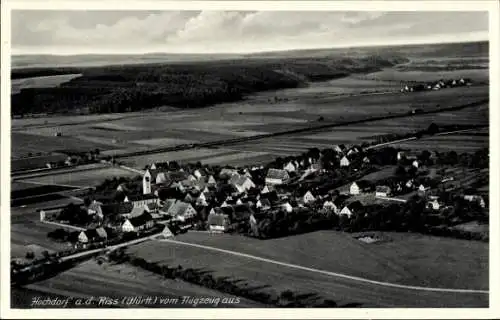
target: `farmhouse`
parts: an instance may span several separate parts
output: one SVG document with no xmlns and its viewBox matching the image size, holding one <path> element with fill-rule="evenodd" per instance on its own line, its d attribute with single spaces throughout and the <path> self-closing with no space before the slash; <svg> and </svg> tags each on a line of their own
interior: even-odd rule
<svg viewBox="0 0 500 320">
<path fill-rule="evenodd" d="M 176 201 L 172 204 L 171 204 L 169 208 L 167 209 L 166 214 L 177 220 L 184 221 L 187 219 L 193 218 L 197 213 L 195 209 L 193 208 L 191 204 L 184 202 L 180 201 Z M 161 212 L 165 212 L 164 210 Z"/>
<path fill-rule="evenodd" d="M 340 166 L 342 167 L 346 167 L 350 165 L 350 163 L 349 159 L 345 156 L 340 160 Z"/>
<path fill-rule="evenodd" d="M 412 162 L 412 166 L 418 169 L 419 168 L 421 163 L 419 162 L 421 161 L 415 160 Z"/>
<path fill-rule="evenodd" d="M 217 182 L 216 181 L 213 176 L 214 175 L 210 175 L 208 178 L 207 183 L 210 186 L 212 186 L 216 185 Z"/>
<path fill-rule="evenodd" d="M 428 206 L 434 210 L 438 210 L 442 207 L 441 206 L 440 202 L 436 199 L 433 199 L 435 200 L 429 202 L 428 205 Z"/>
<path fill-rule="evenodd" d="M 333 150 L 337 153 L 341 154 L 342 153 L 346 150 L 346 146 L 343 144 L 339 144 L 341 145 L 335 145 L 333 148 Z"/>
<path fill-rule="evenodd" d="M 266 211 L 270 209 L 271 207 L 271 202 L 267 199 L 260 199 L 256 202 L 256 206 L 254 206 L 262 211 Z"/>
<path fill-rule="evenodd" d="M 293 209 L 292 205 L 288 202 L 287 202 L 281 205 L 282 210 L 283 208 L 286 212 L 290 213 L 294 210 Z"/>
<path fill-rule="evenodd" d="M 154 222 L 150 214 L 146 212 L 146 213 L 143 214 L 139 216 L 128 219 L 126 219 L 124 223 L 122 225 L 122 231 L 125 232 L 137 232 L 149 229 L 154 226 Z"/>
<path fill-rule="evenodd" d="M 350 217 L 354 214 L 358 213 L 358 212 L 362 211 L 363 207 L 363 206 L 360 201 L 356 201 L 344 206 L 345 207 L 341 210 L 340 214 L 344 214 Z"/>
<path fill-rule="evenodd" d="M 103 214 L 101 204 L 95 201 L 89 205 L 87 209 L 87 213 L 90 215 L 96 215 L 100 217 L 103 217 Z"/>
<path fill-rule="evenodd" d="M 209 226 L 209 231 L 212 232 L 224 232 L 228 230 L 229 222 L 229 217 L 227 214 L 211 212 L 208 216 L 207 221 L 207 222 Z"/>
<path fill-rule="evenodd" d="M 468 195 L 464 195 L 464 199 L 470 202 L 474 202 L 477 201 L 480 206 L 480 207 L 484 208 L 485 206 L 486 205 L 483 197 L 479 195 L 469 194 Z"/>
<path fill-rule="evenodd" d="M 424 184 L 420 184 L 418 188 L 418 191 L 421 192 L 425 192 L 431 189 L 430 188 L 429 186 Z"/>
<path fill-rule="evenodd" d="M 250 189 L 255 187 L 255 185 L 250 178 L 243 176 L 238 175 L 234 175 L 230 178 L 229 183 L 233 186 L 234 186 L 239 193 L 242 193 Z"/>
<path fill-rule="evenodd" d="M 273 185 L 277 185 L 287 183 L 290 178 L 288 173 L 286 170 L 282 170 L 270 168 L 265 179 L 265 183 L 268 184 Z"/>
<path fill-rule="evenodd" d="M 103 241 L 107 239 L 107 233 L 104 228 L 100 227 L 101 228 L 92 229 L 88 229 L 85 231 L 80 232 L 78 236 L 78 242 L 83 243 L 85 243 Z"/>
<path fill-rule="evenodd" d="M 302 200 L 304 204 L 307 204 L 315 201 L 316 200 L 312 193 L 309 191 L 307 191 L 303 197 Z"/>
<path fill-rule="evenodd" d="M 359 180 L 361 181 L 354 182 L 351 184 L 350 189 L 350 194 L 355 195 L 357 195 L 361 193 L 368 192 L 372 190 L 372 184 L 369 182 L 365 180 Z"/>
<path fill-rule="evenodd" d="M 291 161 L 289 162 L 282 168 L 288 172 L 292 172 L 296 171 L 297 168 L 296 168 L 294 164 Z"/>
<path fill-rule="evenodd" d="M 270 191 L 267 185 L 266 184 L 262 190 L 261 189 L 261 194 L 265 194 L 270 192 Z"/>
<path fill-rule="evenodd" d="M 220 171 L 219 176 L 219 177 L 223 179 L 232 177 L 234 175 L 238 174 L 238 171 L 235 169 L 228 168 L 224 168 Z"/>
<path fill-rule="evenodd" d="M 338 212 L 338 208 L 334 202 L 329 200 L 328 200 L 324 202 L 323 207 L 325 209 L 332 212 L 336 213 Z"/>
<path fill-rule="evenodd" d="M 383 185 L 381 186 L 377 186 L 376 189 L 375 196 L 378 197 L 386 197 L 390 196 L 391 192 L 391 188 L 388 186 Z"/>
</svg>

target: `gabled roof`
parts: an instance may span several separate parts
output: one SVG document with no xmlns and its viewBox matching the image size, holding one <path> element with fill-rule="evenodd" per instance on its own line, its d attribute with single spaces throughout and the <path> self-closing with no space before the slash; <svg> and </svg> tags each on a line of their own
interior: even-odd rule
<svg viewBox="0 0 500 320">
<path fill-rule="evenodd" d="M 209 214 L 207 219 L 207 223 L 210 225 L 217 225 L 222 226 L 228 223 L 229 215 L 225 214 Z"/>
<path fill-rule="evenodd" d="M 386 193 L 390 193 L 391 192 L 391 188 L 388 186 L 383 185 L 381 186 L 377 186 L 376 188 L 376 192 Z"/>
<path fill-rule="evenodd" d="M 175 199 L 167 199 L 164 203 L 160 210 L 164 212 L 168 212 L 168 211 L 173 204 L 178 200 Z"/>
<path fill-rule="evenodd" d="M 135 217 L 129 219 L 130 223 L 134 226 L 138 226 L 143 225 L 149 221 L 153 220 L 151 214 L 144 212 L 142 215 Z"/>
<path fill-rule="evenodd" d="M 289 179 L 289 175 L 287 171 L 285 170 L 270 168 L 268 171 L 266 178 L 273 179 L 285 180 Z"/>
<path fill-rule="evenodd" d="M 127 197 L 130 202 L 139 201 L 155 199 L 157 197 L 153 194 L 148 194 L 144 195 L 142 194 L 138 194 L 136 195 L 127 195 Z"/>
<path fill-rule="evenodd" d="M 193 208 L 192 207 L 190 204 L 182 201 L 177 201 L 169 208 L 168 213 L 169 215 L 176 216 L 184 216 L 189 207 Z"/>
<path fill-rule="evenodd" d="M 97 234 L 100 238 L 107 238 L 107 233 L 105 229 L 101 227 L 95 229 Z"/>
<path fill-rule="evenodd" d="M 234 185 L 237 186 L 243 186 L 244 184 L 247 180 L 253 183 L 249 178 L 243 175 L 234 175 L 230 178 L 229 183 Z"/>
<path fill-rule="evenodd" d="M 145 208 L 143 207 L 134 207 L 130 213 L 131 218 L 132 217 L 136 217 L 141 215 L 145 212 L 146 212 Z"/>
</svg>

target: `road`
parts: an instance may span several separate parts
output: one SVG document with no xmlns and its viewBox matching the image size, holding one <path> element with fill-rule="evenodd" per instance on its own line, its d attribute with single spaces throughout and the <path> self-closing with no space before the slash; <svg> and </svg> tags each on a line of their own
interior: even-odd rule
<svg viewBox="0 0 500 320">
<path fill-rule="evenodd" d="M 407 290 L 413 290 L 425 292 L 451 293 L 468 294 L 488 295 L 490 291 L 484 290 L 462 289 L 442 288 L 438 288 L 414 286 L 405 285 L 393 283 L 377 281 L 365 278 L 353 276 L 345 274 L 327 271 L 278 261 L 238 252 L 227 250 L 209 246 L 168 239 L 159 240 L 159 241 L 168 242 L 186 246 L 189 246 L 224 253 L 273 264 L 289 268 L 299 269 L 306 271 L 344 279 L 356 282 L 361 282 L 367 284 L 378 286 L 395 288 Z"/>
</svg>

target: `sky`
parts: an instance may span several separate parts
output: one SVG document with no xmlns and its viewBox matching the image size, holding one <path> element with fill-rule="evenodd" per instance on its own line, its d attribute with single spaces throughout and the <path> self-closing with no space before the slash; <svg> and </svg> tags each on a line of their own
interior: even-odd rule
<svg viewBox="0 0 500 320">
<path fill-rule="evenodd" d="M 450 12 L 434 12 L 330 11 L 252 11 L 111 11 L 13 10 L 12 15 L 11 41 L 13 54 L 130 54 L 155 52 L 170 53 L 244 53 L 298 49 L 380 45 L 432 43 L 488 40 L 488 12 Z"/>
</svg>

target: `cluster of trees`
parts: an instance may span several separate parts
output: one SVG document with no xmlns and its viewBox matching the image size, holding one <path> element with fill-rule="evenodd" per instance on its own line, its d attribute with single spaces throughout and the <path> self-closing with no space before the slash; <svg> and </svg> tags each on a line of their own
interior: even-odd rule
<svg viewBox="0 0 500 320">
<path fill-rule="evenodd" d="M 353 72 L 364 72 L 375 71 L 382 66 L 397 64 L 397 59 L 390 60 L 379 57 L 353 59 L 350 65 L 339 64 L 340 59 L 291 59 L 278 62 L 260 59 L 255 60 L 167 65 L 135 65 L 92 68 L 82 70 L 83 75 L 55 88 L 37 88 L 23 89 L 12 97 L 12 115 L 49 112 L 74 111 L 96 113 L 125 112 L 136 111 L 165 105 L 183 108 L 197 108 L 223 102 L 236 101 L 248 94 L 259 91 L 298 87 L 304 81 L 287 73 L 277 71 L 285 68 L 293 73 L 301 75 L 308 81 L 322 81 L 345 76 Z"/>
<path fill-rule="evenodd" d="M 350 217 L 343 215 L 338 215 L 332 212 L 313 207 L 289 213 L 283 210 L 276 211 L 271 214 L 259 216 L 256 224 L 252 225 L 249 235 L 262 239 L 266 239 L 286 236 L 325 229 L 334 229 L 349 232 L 376 231 L 415 232 L 427 234 L 456 236 L 461 238 L 476 239 L 483 239 L 484 235 L 478 235 L 470 232 L 451 229 L 455 225 L 471 221 L 488 222 L 488 216 L 478 203 L 466 201 L 459 196 L 452 196 L 451 205 L 437 212 L 429 207 L 426 198 L 415 196 L 404 204 L 394 203 L 387 205 L 373 205 L 365 206 Z"/>
<path fill-rule="evenodd" d="M 65 206 L 57 216 L 56 219 L 60 221 L 68 221 L 72 225 L 76 225 L 85 226 L 94 221 L 94 217 L 88 214 L 88 212 L 82 207 L 73 203 L 69 203 L 66 207 Z"/>
<path fill-rule="evenodd" d="M 162 265 L 158 262 L 151 262 L 141 258 L 132 257 L 122 249 L 118 249 L 109 254 L 109 259 L 117 263 L 129 263 L 132 265 L 163 276 L 168 279 L 178 279 L 228 294 L 245 298 L 265 304 L 277 307 L 338 307 L 334 301 L 322 299 L 314 293 L 298 294 L 290 290 L 287 290 L 278 295 L 273 295 L 259 290 L 259 287 L 251 287 L 241 279 L 231 279 L 227 277 L 215 277 L 212 273 L 198 269 L 184 268 L 182 266 L 172 267 Z"/>
</svg>

